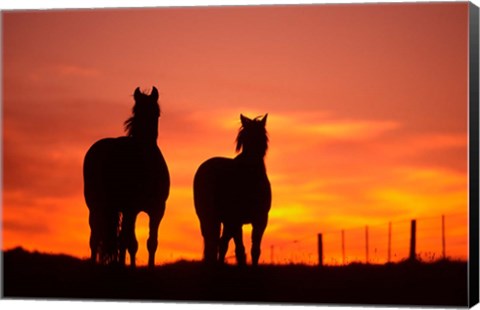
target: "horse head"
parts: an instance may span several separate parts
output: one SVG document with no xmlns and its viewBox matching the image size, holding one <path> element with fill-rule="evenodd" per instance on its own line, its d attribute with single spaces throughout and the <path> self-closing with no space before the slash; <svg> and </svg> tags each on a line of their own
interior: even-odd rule
<svg viewBox="0 0 480 310">
<path fill-rule="evenodd" d="M 158 134 L 158 120 L 160 116 L 160 107 L 158 103 L 159 95 L 158 90 L 154 87 L 149 95 L 143 92 L 141 92 L 139 87 L 137 87 L 134 92 L 133 98 L 134 96 L 135 103 L 132 109 L 132 116 L 124 122 L 125 130 L 130 137 L 153 141 L 156 141 Z"/>
<path fill-rule="evenodd" d="M 268 148 L 268 135 L 266 129 L 266 122 L 268 114 L 266 114 L 262 117 L 257 117 L 253 119 L 250 119 L 241 114 L 240 117 L 242 125 L 240 129 L 236 141 L 237 143 L 236 148 L 237 153 L 241 151 L 245 154 L 261 157 L 264 157 Z"/>
</svg>

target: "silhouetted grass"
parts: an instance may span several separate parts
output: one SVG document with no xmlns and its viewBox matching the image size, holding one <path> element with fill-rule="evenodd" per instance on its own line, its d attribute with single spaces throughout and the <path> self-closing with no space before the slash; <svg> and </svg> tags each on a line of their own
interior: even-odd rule
<svg viewBox="0 0 480 310">
<path fill-rule="evenodd" d="M 142 267 L 136 269 L 99 266 L 92 266 L 89 262 L 64 255 L 53 255 L 27 252 L 19 248 L 4 252 L 4 298 L 39 299 L 140 300 L 151 301 L 210 301 L 244 303 L 326 304 L 403 305 L 424 305 L 467 306 L 467 266 L 465 262 L 444 261 L 433 263 L 405 263 L 382 265 L 372 265 L 354 264 L 343 267 L 319 267 L 300 265 L 262 265 L 257 268 L 248 267 L 242 268 L 227 265 L 221 268 L 208 268 L 200 262 L 180 261 L 176 263 L 159 266 L 152 270 Z"/>
</svg>

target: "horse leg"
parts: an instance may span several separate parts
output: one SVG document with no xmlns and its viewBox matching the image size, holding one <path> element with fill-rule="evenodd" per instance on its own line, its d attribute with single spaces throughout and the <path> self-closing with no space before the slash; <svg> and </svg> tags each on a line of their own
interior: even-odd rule
<svg viewBox="0 0 480 310">
<path fill-rule="evenodd" d="M 218 249 L 220 233 L 221 226 L 221 222 L 216 219 L 207 220 L 203 218 L 200 222 L 202 235 L 204 240 L 204 250 L 203 254 L 204 258 L 204 262 L 208 264 L 214 264 L 218 262 Z"/>
<path fill-rule="evenodd" d="M 160 222 L 163 216 L 163 212 L 153 212 L 149 213 L 149 237 L 147 241 L 147 248 L 149 253 L 148 266 L 149 268 L 153 268 L 155 264 L 155 255 L 158 245 L 158 230 Z"/>
<path fill-rule="evenodd" d="M 126 225 L 127 217 L 124 213 L 122 216 L 122 221 L 121 228 L 119 236 L 119 245 L 118 243 L 119 249 L 119 263 L 122 267 L 126 265 L 126 252 L 127 246 Z"/>
<path fill-rule="evenodd" d="M 245 247 L 243 243 L 243 232 L 241 224 L 240 226 L 236 227 L 234 231 L 233 236 L 235 244 L 235 252 L 237 263 L 240 266 L 245 266 L 246 264 L 246 258 Z"/>
<path fill-rule="evenodd" d="M 122 223 L 122 227 L 120 235 L 120 264 L 124 266 L 125 262 L 126 251 L 127 249 L 130 256 L 130 266 L 134 268 L 136 264 L 135 259 L 136 253 L 138 249 L 138 243 L 136 239 L 135 232 L 135 228 L 136 214 L 132 213 L 124 213 Z"/>
<path fill-rule="evenodd" d="M 125 266 L 126 262 L 126 241 L 124 240 L 125 238 L 123 230 L 123 226 L 122 224 L 122 229 L 120 233 L 119 242 L 119 263 L 121 266 Z"/>
<path fill-rule="evenodd" d="M 219 246 L 219 262 L 222 264 L 226 263 L 225 262 L 225 257 L 228 249 L 228 245 L 230 240 L 233 236 L 234 230 L 233 232 L 232 226 L 224 223 L 223 228 L 222 237 L 221 235 Z"/>
<path fill-rule="evenodd" d="M 252 229 L 252 246 L 251 250 L 252 264 L 253 266 L 257 266 L 261 252 L 261 248 L 260 247 L 263 234 L 267 225 L 267 223 L 268 219 L 266 218 L 254 223 L 252 223 L 253 228 Z"/>
</svg>

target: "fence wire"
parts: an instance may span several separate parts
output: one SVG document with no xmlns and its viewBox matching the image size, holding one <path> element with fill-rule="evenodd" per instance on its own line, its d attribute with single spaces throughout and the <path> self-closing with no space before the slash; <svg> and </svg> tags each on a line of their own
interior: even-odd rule
<svg viewBox="0 0 480 310">
<path fill-rule="evenodd" d="M 345 265 L 353 263 L 383 264 L 390 262 L 394 263 L 409 259 L 411 255 L 412 230 L 412 220 L 416 221 L 415 240 L 415 258 L 424 262 L 432 262 L 443 259 L 458 260 L 467 260 L 468 252 L 468 239 L 467 235 L 468 213 L 456 213 L 425 217 L 419 217 L 410 220 L 392 221 L 377 225 L 368 225 L 332 231 L 312 233 L 310 235 L 280 243 L 268 244 L 263 245 L 261 262 L 268 264 L 302 264 L 315 265 L 319 263 L 318 234 L 321 233 L 322 239 L 323 265 Z M 230 255 L 229 260 L 234 261 L 234 255 Z"/>
</svg>

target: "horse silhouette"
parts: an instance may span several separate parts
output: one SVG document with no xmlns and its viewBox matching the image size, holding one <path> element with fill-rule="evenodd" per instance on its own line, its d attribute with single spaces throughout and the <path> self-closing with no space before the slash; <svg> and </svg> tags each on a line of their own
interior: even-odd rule
<svg viewBox="0 0 480 310">
<path fill-rule="evenodd" d="M 266 128 L 267 113 L 263 118 L 258 117 L 252 120 L 240 114 L 241 126 L 236 141 L 236 151 L 240 152 L 234 159 L 219 157 L 211 158 L 200 165 L 194 177 L 194 201 L 196 213 L 199 219 L 201 231 L 204 241 L 203 260 L 210 264 L 218 262 L 224 263 L 229 241 L 233 238 L 236 246 L 235 254 L 238 265 L 246 265 L 246 256 L 242 238 L 242 225 L 247 224 L 252 224 L 252 241 L 251 256 L 253 265 L 257 266 L 261 252 L 261 240 L 267 225 L 269 212 L 271 205 L 271 188 L 267 175 L 264 160 L 268 146 L 268 138 Z M 220 234 L 222 223 L 223 227 L 222 236 Z"/>
<path fill-rule="evenodd" d="M 91 262 L 105 264 L 118 263 L 125 265 L 127 248 L 129 253 L 131 266 L 135 267 L 135 256 L 138 249 L 138 244 L 135 234 L 135 224 L 137 215 L 142 211 L 149 216 L 149 236 L 147 242 L 147 246 L 149 254 L 148 263 L 149 267 L 153 267 L 158 243 L 158 230 L 160 222 L 164 214 L 170 187 L 170 179 L 167 165 L 161 152 L 157 145 L 158 129 L 158 120 L 160 116 L 160 107 L 158 103 L 159 92 L 154 86 L 150 95 L 141 92 L 138 87 L 134 92 L 135 103 L 132 112 L 132 116 L 124 122 L 126 136 L 102 139 L 94 143 L 87 152 L 85 156 L 83 169 L 84 179 L 84 194 L 89 213 Z"/>
</svg>

